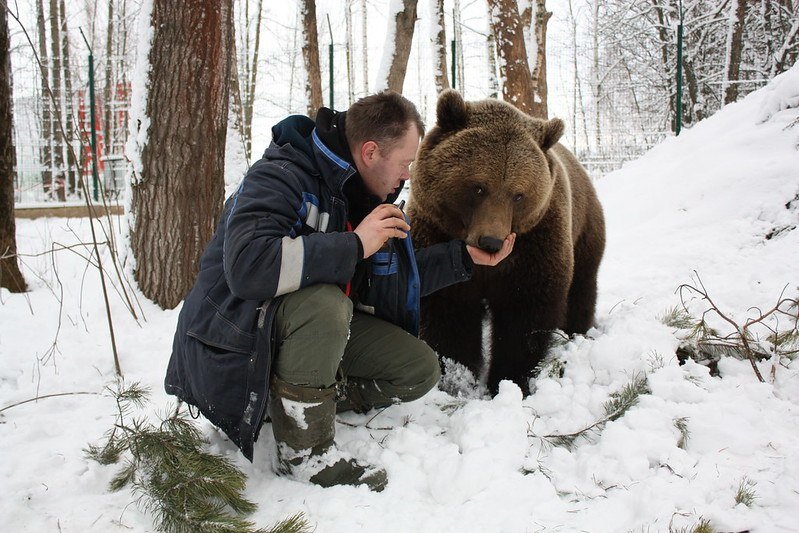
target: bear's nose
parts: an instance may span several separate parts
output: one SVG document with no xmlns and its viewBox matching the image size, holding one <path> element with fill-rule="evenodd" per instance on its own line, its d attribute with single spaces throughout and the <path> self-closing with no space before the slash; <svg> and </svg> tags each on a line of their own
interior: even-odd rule
<svg viewBox="0 0 799 533">
<path fill-rule="evenodd" d="M 478 239 L 478 246 L 482 249 L 490 253 L 495 253 L 500 250 L 503 244 L 502 240 L 492 237 L 487 236 L 483 236 Z"/>
</svg>

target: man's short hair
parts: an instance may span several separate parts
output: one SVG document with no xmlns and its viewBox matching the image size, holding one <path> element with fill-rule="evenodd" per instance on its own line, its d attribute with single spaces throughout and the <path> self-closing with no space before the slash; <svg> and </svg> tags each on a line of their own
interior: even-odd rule
<svg viewBox="0 0 799 533">
<path fill-rule="evenodd" d="M 396 143 L 406 134 L 409 124 L 415 124 L 420 137 L 424 137 L 425 125 L 414 104 L 398 93 L 386 90 L 360 99 L 353 104 L 346 113 L 345 124 L 346 139 L 352 149 L 369 140 L 376 142 L 383 151 L 390 151 Z"/>
</svg>

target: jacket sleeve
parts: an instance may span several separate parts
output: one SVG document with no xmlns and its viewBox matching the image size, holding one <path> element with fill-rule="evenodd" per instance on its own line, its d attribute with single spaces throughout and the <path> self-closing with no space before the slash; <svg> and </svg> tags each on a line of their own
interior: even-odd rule
<svg viewBox="0 0 799 533">
<path fill-rule="evenodd" d="M 466 249 L 465 241 L 460 240 L 453 240 L 448 242 L 436 244 L 416 251 L 416 259 L 419 272 L 422 298 L 436 291 L 459 282 L 465 281 L 471 278 L 473 267 L 473 263 Z"/>
<path fill-rule="evenodd" d="M 297 234 L 303 227 L 299 214 L 302 202 L 302 192 L 299 179 L 287 165 L 261 160 L 250 169 L 225 213 L 223 258 L 224 274 L 231 292 L 240 299 L 263 300 L 291 292 L 310 285 L 322 283 L 344 284 L 352 278 L 358 257 L 357 236 L 351 232 L 314 233 L 302 236 Z"/>
</svg>

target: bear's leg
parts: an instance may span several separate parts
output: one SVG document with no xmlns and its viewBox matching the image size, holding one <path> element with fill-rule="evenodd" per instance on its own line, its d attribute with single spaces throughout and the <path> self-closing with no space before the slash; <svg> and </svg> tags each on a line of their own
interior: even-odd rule
<svg viewBox="0 0 799 533">
<path fill-rule="evenodd" d="M 483 310 L 484 306 L 481 302 L 459 299 L 454 301 L 445 296 L 447 289 L 421 299 L 420 336 L 440 357 L 446 357 L 465 366 L 478 378 L 483 363 L 481 338 Z"/>
<path fill-rule="evenodd" d="M 529 306 L 507 306 L 492 308 L 493 320 L 493 338 L 490 368 L 487 384 L 492 394 L 497 394 L 499 382 L 506 379 L 514 381 L 522 390 L 525 395 L 529 393 L 529 379 L 533 376 L 535 368 L 544 358 L 551 344 L 552 329 L 533 329 Z"/>
<path fill-rule="evenodd" d="M 566 332 L 570 334 L 575 333 L 585 334 L 593 325 L 597 295 L 597 276 L 604 246 L 604 236 L 593 236 L 585 233 L 578 241 L 575 247 L 575 264 L 573 277 L 568 297 L 568 308 Z"/>
<path fill-rule="evenodd" d="M 567 298 L 569 285 L 566 277 L 549 277 L 546 285 L 536 287 L 537 290 L 523 293 L 517 291 L 512 298 L 503 297 L 499 290 L 497 296 L 489 302 L 492 315 L 493 338 L 491 356 L 491 364 L 488 380 L 489 389 L 496 394 L 500 380 L 507 379 L 514 381 L 525 394 L 529 394 L 529 380 L 534 374 L 536 367 L 546 356 L 550 348 L 554 330 L 563 328 L 566 322 Z"/>
</svg>

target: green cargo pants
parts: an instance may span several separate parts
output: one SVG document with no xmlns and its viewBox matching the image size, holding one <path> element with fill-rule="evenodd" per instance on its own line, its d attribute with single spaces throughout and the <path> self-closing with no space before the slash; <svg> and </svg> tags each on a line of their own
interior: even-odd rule
<svg viewBox="0 0 799 533">
<path fill-rule="evenodd" d="M 276 312 L 277 352 L 274 366 L 277 377 L 291 384 L 313 388 L 330 388 L 343 378 L 346 383 L 348 400 L 339 404 L 339 411 L 354 408 L 359 411 L 417 399 L 434 387 L 440 376 L 440 368 L 436 354 L 426 343 L 397 326 L 366 313 L 353 309 L 352 301 L 336 285 L 313 285 L 284 296 Z"/>
</svg>

